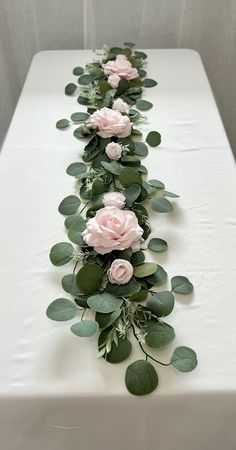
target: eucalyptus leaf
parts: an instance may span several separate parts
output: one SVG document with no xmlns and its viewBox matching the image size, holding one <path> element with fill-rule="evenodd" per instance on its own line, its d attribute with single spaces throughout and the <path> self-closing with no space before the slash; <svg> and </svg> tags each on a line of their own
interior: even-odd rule
<svg viewBox="0 0 236 450">
<path fill-rule="evenodd" d="M 98 324 L 100 329 L 104 329 L 108 327 L 114 323 L 120 315 L 121 314 L 121 310 L 119 307 L 118 309 L 110 313 L 104 313 L 96 312 L 96 314 L 95 318 Z"/>
<path fill-rule="evenodd" d="M 152 147 L 156 147 L 160 145 L 161 141 L 161 134 L 156 131 L 153 131 L 149 132 L 146 138 L 146 142 Z"/>
<path fill-rule="evenodd" d="M 148 300 L 146 305 L 148 309 L 154 313 L 157 317 L 163 317 L 169 315 L 172 311 L 174 307 L 174 303 L 175 301 L 172 292 L 168 291 L 164 291 L 162 292 L 158 292 L 152 295 L 152 297 Z"/>
<path fill-rule="evenodd" d="M 134 276 L 138 278 L 143 278 L 150 275 L 154 274 L 156 272 L 157 268 L 158 267 L 156 263 L 153 263 L 147 262 L 140 265 L 134 267 Z"/>
<path fill-rule="evenodd" d="M 67 128 L 70 124 L 70 121 L 66 119 L 62 119 L 56 122 L 56 128 L 61 129 Z"/>
<path fill-rule="evenodd" d="M 131 342 L 126 337 L 123 339 L 119 337 L 118 338 L 117 343 L 118 345 L 113 341 L 111 345 L 111 349 L 108 354 L 104 355 L 104 359 L 105 358 L 107 362 L 114 364 L 119 363 L 127 359 L 129 356 L 131 352 L 132 348 Z M 110 329 L 107 329 L 102 331 L 99 337 L 98 342 L 98 346 L 99 350 L 104 344 L 107 338 L 110 331 Z"/>
<path fill-rule="evenodd" d="M 124 42 L 123 44 L 127 47 L 133 48 L 134 46 L 135 48 L 135 44 L 131 42 Z"/>
<path fill-rule="evenodd" d="M 135 106 L 140 110 L 145 111 L 146 111 L 152 108 L 153 106 L 153 104 L 152 103 L 145 100 L 140 99 L 138 100 L 137 101 Z"/>
<path fill-rule="evenodd" d="M 152 209 L 156 212 L 161 213 L 168 213 L 173 211 L 173 206 L 171 202 L 165 198 L 163 197 L 157 197 L 159 198 L 154 198 L 150 200 L 150 204 Z"/>
<path fill-rule="evenodd" d="M 88 295 L 94 293 L 100 286 L 102 282 L 103 278 L 103 272 L 100 266 L 96 264 L 92 263 L 90 264 L 85 264 L 79 271 L 76 278 L 77 284 L 80 289 L 83 293 Z"/>
<path fill-rule="evenodd" d="M 193 286 L 191 282 L 189 281 L 187 277 L 181 276 L 176 276 L 171 279 L 171 283 L 172 289 L 175 293 L 184 294 L 186 295 L 191 293 L 193 290 Z"/>
<path fill-rule="evenodd" d="M 106 286 L 106 292 L 107 292 L 116 296 L 121 297 L 127 297 L 136 293 L 140 291 L 141 287 L 140 283 L 139 283 L 134 279 L 132 278 L 129 282 L 123 285 L 111 284 L 113 283 L 108 282 Z"/>
<path fill-rule="evenodd" d="M 164 190 L 164 195 L 167 197 L 175 198 L 179 198 L 180 196 L 172 192 L 171 192 Z"/>
<path fill-rule="evenodd" d="M 115 175 L 119 175 L 122 169 L 122 166 L 115 161 L 110 162 L 102 161 L 101 164 L 103 168 L 104 168 L 111 173 Z"/>
<path fill-rule="evenodd" d="M 121 183 L 124 187 L 128 187 L 132 184 L 142 184 L 142 179 L 138 171 L 133 168 L 129 167 L 126 167 L 122 169 L 119 175 L 119 179 Z"/>
<path fill-rule="evenodd" d="M 165 186 L 161 181 L 154 179 L 150 179 L 152 180 L 148 180 L 148 184 L 156 188 L 157 189 L 164 189 L 165 187 Z"/>
<path fill-rule="evenodd" d="M 63 215 L 72 215 L 76 213 L 81 203 L 80 198 L 74 195 L 69 195 L 71 196 L 68 196 L 62 200 L 58 208 L 58 211 Z"/>
<path fill-rule="evenodd" d="M 103 294 L 99 294 L 89 297 L 87 301 L 90 308 L 97 312 L 102 313 L 110 313 L 120 308 L 123 303 L 123 299 L 116 297 L 115 296 L 108 293 L 101 293 Z"/>
<path fill-rule="evenodd" d="M 158 267 L 156 271 L 153 275 L 146 277 L 146 279 L 150 284 L 159 286 L 165 283 L 167 279 L 167 273 L 162 266 L 158 265 Z"/>
<path fill-rule="evenodd" d="M 94 76 L 91 74 L 84 74 L 79 77 L 78 82 L 79 84 L 85 86 L 83 85 L 88 85 L 94 81 Z"/>
<path fill-rule="evenodd" d="M 72 325 L 71 328 L 72 333 L 80 337 L 88 337 L 92 336 L 98 332 L 99 327 L 97 322 L 93 320 L 83 320 L 79 322 Z"/>
<path fill-rule="evenodd" d="M 71 120 L 74 122 L 83 122 L 87 120 L 90 116 L 88 113 L 80 112 L 76 112 L 71 115 Z"/>
<path fill-rule="evenodd" d="M 65 94 L 69 96 L 72 95 L 74 95 L 72 94 L 76 91 L 77 87 L 74 83 L 69 83 L 65 88 Z"/>
<path fill-rule="evenodd" d="M 62 286 L 65 291 L 65 292 L 69 293 L 74 296 L 77 296 L 82 294 L 82 292 L 78 287 L 76 281 L 76 275 L 74 274 L 68 274 L 63 277 L 61 282 Z"/>
<path fill-rule="evenodd" d="M 170 343 L 175 337 L 174 329 L 168 324 L 164 322 L 161 322 L 157 320 L 149 320 L 146 325 L 146 330 L 145 343 L 150 347 L 155 348 L 159 348 L 164 346 Z"/>
<path fill-rule="evenodd" d="M 171 365 L 181 372 L 189 372 L 195 369 L 198 363 L 196 353 L 191 348 L 183 346 L 180 346 L 175 349 L 172 355 L 171 360 Z"/>
<path fill-rule="evenodd" d="M 146 71 L 142 69 L 138 69 L 138 71 L 140 78 L 144 78 L 146 76 L 147 72 Z"/>
<path fill-rule="evenodd" d="M 71 301 L 67 299 L 63 298 L 59 298 L 55 300 L 47 307 L 46 314 L 49 319 L 56 321 L 66 321 L 71 319 L 75 317 L 77 310 L 76 305 Z"/>
<path fill-rule="evenodd" d="M 87 171 L 87 167 L 86 164 L 80 162 L 77 162 L 70 164 L 67 169 L 66 172 L 68 175 L 76 177 L 81 174 L 86 172 Z"/>
<path fill-rule="evenodd" d="M 73 69 L 73 74 L 77 76 L 79 76 L 83 74 L 84 73 L 84 69 L 82 67 L 78 66 Z"/>
<path fill-rule="evenodd" d="M 154 238 L 149 241 L 148 246 L 149 249 L 155 252 L 162 252 L 167 250 L 168 246 L 167 242 L 165 240 L 158 238 Z"/>
<path fill-rule="evenodd" d="M 133 253 L 131 258 L 131 262 L 133 266 L 137 266 L 141 264 L 145 261 L 145 255 L 140 249 L 140 251 Z"/>
<path fill-rule="evenodd" d="M 148 148 L 145 143 L 141 142 L 135 142 L 135 151 L 134 149 L 135 154 L 139 155 L 137 156 L 141 156 L 143 157 L 147 156 L 148 152 Z"/>
<path fill-rule="evenodd" d="M 65 242 L 55 244 L 51 249 L 50 254 L 50 259 L 53 265 L 57 266 L 61 266 L 66 264 L 72 260 L 74 256 L 74 250 L 73 246 L 69 243 Z"/>
<path fill-rule="evenodd" d="M 138 184 L 134 184 L 136 183 L 132 184 L 125 189 L 124 194 L 126 198 L 126 200 L 127 206 L 131 206 L 133 203 L 139 196 L 141 192 L 141 186 Z"/>
<path fill-rule="evenodd" d="M 126 372 L 125 379 L 125 383 L 128 390 L 131 394 L 140 396 L 149 394 L 157 388 L 158 384 L 158 376 L 156 371 L 154 367 L 150 362 L 143 360 L 137 360 L 128 366 Z"/>
<path fill-rule="evenodd" d="M 153 87 L 157 85 L 157 82 L 155 80 L 147 78 L 146 77 L 143 81 L 143 86 L 147 88 Z"/>
</svg>

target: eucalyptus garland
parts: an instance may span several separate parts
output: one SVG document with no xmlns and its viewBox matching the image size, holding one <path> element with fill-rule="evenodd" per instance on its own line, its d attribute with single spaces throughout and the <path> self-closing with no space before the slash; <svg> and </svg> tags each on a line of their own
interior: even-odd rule
<svg viewBox="0 0 236 450">
<path fill-rule="evenodd" d="M 129 364 L 126 370 L 125 381 L 128 391 L 135 395 L 150 394 L 158 385 L 157 365 L 172 366 L 180 372 L 191 372 L 197 365 L 196 353 L 188 347 L 182 346 L 175 348 L 169 362 L 159 361 L 156 351 L 175 340 L 174 328 L 164 320 L 173 310 L 175 302 L 174 294 L 191 294 L 193 286 L 186 276 L 173 276 L 170 290 L 161 290 L 160 286 L 167 283 L 167 273 L 159 263 L 145 261 L 145 251 L 159 253 L 167 250 L 168 243 L 156 236 L 147 241 L 152 230 L 148 213 L 149 208 L 158 213 L 169 213 L 175 208 L 170 200 L 179 196 L 166 190 L 163 182 L 156 179 L 147 180 L 147 170 L 140 159 L 148 155 L 148 146 L 157 147 L 161 142 L 160 132 L 150 130 L 144 142 L 138 126 L 147 120 L 142 114 L 153 106 L 151 102 L 141 99 L 144 89 L 156 86 L 157 82 L 148 78 L 145 69 L 147 54 L 134 50 L 134 44 L 128 42 L 122 47 L 104 48 L 96 54 L 95 60 L 84 68 L 78 66 L 73 69 L 73 76 L 78 77 L 77 83 L 71 82 L 65 88 L 65 94 L 77 98 L 78 104 L 87 106 L 87 112 L 74 112 L 69 119 L 60 119 L 56 125 L 58 129 L 72 128 L 75 138 L 86 141 L 81 161 L 72 162 L 67 169 L 67 174 L 75 178 L 77 195 L 70 195 L 61 201 L 58 210 L 65 217 L 65 226 L 69 241 L 57 243 L 51 248 L 50 259 L 53 265 L 60 266 L 73 263 L 74 267 L 61 281 L 62 289 L 73 298 L 57 298 L 48 307 L 46 313 L 49 318 L 56 321 L 65 321 L 77 318 L 70 328 L 73 334 L 81 338 L 98 334 L 98 356 L 112 364 L 121 362 L 132 356 L 132 346 L 136 341 L 140 348 L 140 359 Z"/>
</svg>

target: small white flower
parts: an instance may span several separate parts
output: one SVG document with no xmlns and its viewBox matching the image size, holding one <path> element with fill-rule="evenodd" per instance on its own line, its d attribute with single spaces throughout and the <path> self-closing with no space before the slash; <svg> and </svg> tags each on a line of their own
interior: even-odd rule
<svg viewBox="0 0 236 450">
<path fill-rule="evenodd" d="M 116 110 L 122 113 L 124 113 L 128 114 L 129 110 L 129 107 L 127 103 L 120 98 L 117 98 L 114 102 L 112 108 L 114 110 Z"/>
<path fill-rule="evenodd" d="M 108 76 L 108 80 L 107 80 L 111 87 L 113 88 L 117 88 L 120 80 L 121 78 L 116 74 L 112 74 Z"/>
<path fill-rule="evenodd" d="M 106 153 L 109 158 L 116 161 L 120 159 L 122 154 L 122 147 L 120 144 L 113 142 L 111 142 L 106 146 L 105 151 Z"/>
<path fill-rule="evenodd" d="M 108 192 L 103 195 L 103 202 L 104 206 L 115 206 L 121 209 L 124 207 L 126 201 L 126 197 L 120 192 Z"/>
<path fill-rule="evenodd" d="M 127 56 L 123 54 L 120 54 L 116 56 L 116 60 L 123 60 L 123 61 L 127 60 Z"/>
</svg>

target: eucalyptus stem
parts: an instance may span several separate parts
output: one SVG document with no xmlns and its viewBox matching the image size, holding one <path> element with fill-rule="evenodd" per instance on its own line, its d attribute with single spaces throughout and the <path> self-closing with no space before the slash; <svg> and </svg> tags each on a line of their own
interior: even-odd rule
<svg viewBox="0 0 236 450">
<path fill-rule="evenodd" d="M 84 210 L 87 206 L 88 206 L 89 202 L 87 202 L 80 211 L 80 215 Z"/>
<path fill-rule="evenodd" d="M 138 338 L 137 334 L 136 333 L 134 324 L 131 321 L 131 325 L 133 332 L 134 336 L 136 339 L 141 349 L 145 355 L 146 360 L 146 362 L 148 358 L 152 359 L 155 362 L 163 366 L 170 366 L 170 363 L 164 363 L 156 359 L 146 352 Z"/>
</svg>

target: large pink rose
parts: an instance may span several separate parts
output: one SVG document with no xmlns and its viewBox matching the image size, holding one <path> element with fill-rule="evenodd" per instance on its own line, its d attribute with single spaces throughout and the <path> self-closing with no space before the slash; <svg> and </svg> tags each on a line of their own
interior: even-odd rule
<svg viewBox="0 0 236 450">
<path fill-rule="evenodd" d="M 105 107 L 96 111 L 92 114 L 88 120 L 89 125 L 94 128 L 99 128 L 97 134 L 103 138 L 108 138 L 114 136 L 114 135 L 118 137 L 123 138 L 129 136 L 131 133 L 132 122 L 130 122 L 129 116 L 123 116 L 119 111 L 113 110 Z"/>
<path fill-rule="evenodd" d="M 142 229 L 139 225 L 136 215 L 132 211 L 120 209 L 114 206 L 109 207 L 105 207 L 97 211 L 96 216 L 88 220 L 86 227 L 82 234 L 84 241 L 90 246 L 94 247 L 95 251 L 100 254 L 104 254 L 112 252 L 114 250 L 123 250 L 130 247 L 137 251 L 140 249 L 140 243 L 139 241 L 143 233 Z"/>
<path fill-rule="evenodd" d="M 116 60 L 112 60 L 114 61 L 109 61 L 105 64 L 103 64 L 103 68 L 106 75 L 117 75 L 121 78 L 128 80 L 131 80 L 138 77 L 139 75 L 137 69 L 132 67 L 131 63 L 122 54 L 123 58 L 117 57 Z"/>
</svg>

